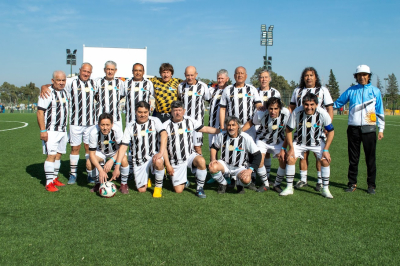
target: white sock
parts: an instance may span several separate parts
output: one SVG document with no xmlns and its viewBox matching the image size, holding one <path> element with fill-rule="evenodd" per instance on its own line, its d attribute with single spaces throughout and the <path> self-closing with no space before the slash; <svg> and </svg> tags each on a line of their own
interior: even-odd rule
<svg viewBox="0 0 400 266">
<path fill-rule="evenodd" d="M 287 186 L 288 188 L 293 187 L 293 183 L 295 172 L 295 165 L 286 165 L 286 172 Z"/>
<path fill-rule="evenodd" d="M 318 184 L 322 184 L 322 176 L 321 171 L 318 171 L 317 174 L 318 178 L 317 182 Z"/>
<path fill-rule="evenodd" d="M 227 181 L 226 180 L 223 176 L 221 171 L 218 172 L 214 174 L 211 174 L 212 178 L 216 180 L 219 183 L 223 185 L 227 185 Z"/>
<path fill-rule="evenodd" d="M 54 175 L 53 180 L 57 178 L 58 176 L 59 171 L 61 163 L 60 160 L 55 160 L 54 165 Z"/>
<path fill-rule="evenodd" d="M 281 183 L 285 175 L 285 169 L 283 169 L 280 167 L 279 166 L 277 173 L 277 175 L 275 181 L 274 186 L 279 186 Z"/>
<path fill-rule="evenodd" d="M 155 187 L 161 187 L 163 186 L 164 170 L 164 169 L 160 170 L 155 170 Z"/>
<path fill-rule="evenodd" d="M 205 180 L 207 175 L 207 171 L 206 169 L 202 170 L 197 169 L 196 172 L 196 178 L 197 186 L 197 190 L 199 190 L 199 189 L 204 187 Z"/>
<path fill-rule="evenodd" d="M 54 162 L 45 161 L 44 166 L 44 170 L 46 177 L 46 185 L 48 185 L 53 182 L 54 172 Z"/>
<path fill-rule="evenodd" d="M 264 162 L 265 170 L 266 168 L 266 172 L 268 176 L 269 179 L 270 173 L 272 162 L 271 158 L 265 158 Z"/>
<path fill-rule="evenodd" d="M 70 154 L 70 168 L 71 174 L 75 176 L 76 178 L 77 176 L 77 171 L 79 159 L 79 155 L 74 155 Z"/>
<path fill-rule="evenodd" d="M 307 170 L 300 170 L 301 181 L 306 182 L 307 182 L 307 178 L 308 172 Z"/>
<path fill-rule="evenodd" d="M 261 178 L 264 183 L 265 186 L 268 187 L 269 187 L 268 176 L 268 174 L 265 166 L 262 167 L 257 169 L 257 173 Z"/>
<path fill-rule="evenodd" d="M 330 169 L 330 166 L 326 167 L 321 166 L 323 167 L 321 167 L 321 171 L 323 186 L 324 188 L 328 188 L 329 186 Z"/>
<path fill-rule="evenodd" d="M 121 184 L 127 184 L 128 177 L 129 173 L 129 166 L 125 167 L 120 167 L 121 180 Z"/>
</svg>

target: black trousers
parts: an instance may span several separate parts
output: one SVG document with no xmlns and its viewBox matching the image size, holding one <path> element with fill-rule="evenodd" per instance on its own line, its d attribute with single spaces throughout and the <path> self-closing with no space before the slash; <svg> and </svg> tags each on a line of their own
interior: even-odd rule
<svg viewBox="0 0 400 266">
<path fill-rule="evenodd" d="M 348 126 L 347 132 L 348 144 L 349 167 L 348 172 L 348 185 L 350 186 L 357 183 L 358 167 L 360 155 L 360 150 L 361 142 L 363 145 L 367 168 L 367 181 L 368 187 L 377 188 L 375 183 L 376 179 L 376 143 L 377 139 L 376 132 L 361 134 L 361 127 L 357 126 Z"/>
</svg>

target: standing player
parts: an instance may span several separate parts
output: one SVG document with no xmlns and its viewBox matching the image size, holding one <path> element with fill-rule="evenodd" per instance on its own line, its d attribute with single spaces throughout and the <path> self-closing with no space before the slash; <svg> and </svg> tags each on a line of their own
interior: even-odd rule
<svg viewBox="0 0 400 266">
<path fill-rule="evenodd" d="M 201 81 L 196 80 L 198 74 L 196 68 L 192 66 L 188 66 L 185 70 L 185 74 L 186 80 L 179 85 L 178 90 L 181 96 L 184 107 L 186 111 L 185 115 L 192 118 L 201 124 L 204 124 L 204 114 L 205 110 L 204 101 L 208 101 L 210 99 L 209 90 L 207 85 Z M 203 144 L 203 136 L 201 132 L 194 132 L 194 136 L 195 140 L 194 146 L 195 152 L 201 155 L 202 153 L 201 147 Z"/>
<path fill-rule="evenodd" d="M 303 71 L 301 75 L 300 83 L 299 87 L 294 90 L 291 100 L 289 108 L 292 113 L 295 108 L 302 106 L 302 100 L 304 96 L 308 93 L 312 93 L 318 96 L 318 106 L 326 110 L 333 121 L 333 102 L 330 94 L 327 88 L 322 86 L 320 80 L 319 76 L 315 68 L 311 67 L 306 67 Z M 308 185 L 307 180 L 308 158 L 309 152 L 300 160 L 300 173 L 301 179 L 296 184 L 296 188 L 300 188 Z M 318 180 L 315 190 L 319 192 L 322 187 L 321 168 L 318 158 L 316 158 L 316 164 Z M 321 136 L 324 137 L 324 134 Z"/>
<path fill-rule="evenodd" d="M 196 153 L 194 149 L 194 132 L 199 132 L 215 134 L 219 133 L 219 129 L 204 126 L 195 120 L 184 115 L 186 111 L 182 102 L 178 101 L 174 101 L 171 105 L 171 112 L 172 118 L 163 124 L 168 134 L 168 140 L 167 149 L 164 155 L 165 164 L 167 172 L 171 176 L 175 192 L 180 193 L 183 191 L 187 182 L 187 168 L 190 168 L 192 172 L 196 174 L 197 187 L 196 194 L 199 198 L 206 198 L 203 188 L 207 173 L 205 160 L 201 155 Z"/>
<path fill-rule="evenodd" d="M 264 161 L 266 157 L 270 158 L 269 154 L 273 154 L 274 158 L 279 158 L 279 167 L 277 173 L 277 175 L 273 189 L 279 193 L 282 192 L 280 185 L 285 173 L 286 164 L 285 153 L 287 145 L 285 139 L 285 128 L 291 112 L 286 108 L 282 107 L 282 103 L 280 99 L 275 97 L 270 97 L 265 105 L 267 109 L 267 112 L 258 111 L 254 116 L 252 121 L 250 120 L 244 125 L 243 130 L 247 129 L 254 125 L 258 125 L 259 127 L 256 138 L 256 143 L 260 150 L 262 156 L 260 165 L 257 171 L 258 175 L 262 178 L 264 184 L 257 189 L 257 192 L 263 192 L 269 190 L 269 172 L 264 165 Z"/>
<path fill-rule="evenodd" d="M 180 95 L 178 89 L 178 87 L 182 80 L 178 78 L 172 78 L 174 71 L 173 66 L 168 63 L 164 63 L 160 65 L 159 72 L 162 78 L 153 77 L 155 78 L 149 79 L 153 82 L 154 88 L 154 94 L 156 106 L 155 107 L 155 111 L 153 112 L 153 116 L 157 117 L 163 122 L 167 121 L 171 116 L 170 111 L 171 111 L 170 107 L 172 102 L 175 101 L 180 100 Z"/>
<path fill-rule="evenodd" d="M 98 87 L 97 102 L 97 114 L 110 113 L 113 117 L 113 124 L 118 127 L 119 127 L 121 132 L 123 131 L 122 124 L 122 119 L 120 109 L 120 101 L 123 90 L 123 81 L 115 77 L 117 70 L 117 64 L 113 61 L 107 61 L 105 64 L 104 71 L 106 75 L 102 78 L 98 78 L 95 82 L 97 89 Z"/>
<path fill-rule="evenodd" d="M 46 177 L 46 190 L 50 192 L 55 192 L 59 190 L 54 186 L 63 186 L 65 185 L 58 180 L 58 174 L 61 162 L 60 161 L 62 154 L 66 154 L 66 147 L 68 140 L 66 129 L 67 129 L 68 108 L 68 97 L 67 93 L 64 89 L 66 82 L 66 74 L 62 71 L 56 71 L 53 73 L 52 84 L 50 88 L 49 87 L 51 97 L 46 98 L 46 99 L 39 97 L 38 102 L 37 120 L 40 130 L 40 138 L 43 142 L 43 152 L 48 155 L 44 165 L 44 169 Z"/>
<path fill-rule="evenodd" d="M 91 192 L 99 192 L 100 183 L 103 183 L 107 181 L 108 177 L 107 173 L 110 171 L 116 160 L 122 137 L 122 132 L 120 127 L 113 124 L 113 115 L 110 113 L 104 113 L 99 116 L 98 125 L 91 130 L 89 140 L 90 141 L 89 148 L 90 163 L 88 169 L 95 173 L 93 176 L 96 181 L 96 185 L 91 190 Z M 121 184 L 126 184 L 129 172 L 129 167 L 125 152 L 124 155 L 119 164 L 121 164 Z M 127 185 L 121 185 L 120 192 L 124 194 L 128 194 Z M 100 163 L 104 164 L 104 167 L 100 165 Z"/>
<path fill-rule="evenodd" d="M 86 164 L 88 176 L 88 182 L 94 183 L 94 181 L 91 177 L 92 173 L 87 169 L 90 167 L 89 152 L 89 133 L 92 128 L 94 128 L 97 122 L 97 116 L 95 102 L 95 94 L 98 92 L 94 82 L 90 77 L 92 72 L 92 65 L 89 63 L 83 63 L 79 71 L 79 76 L 77 77 L 68 78 L 66 84 L 65 89 L 70 95 L 69 107 L 70 121 L 70 143 L 71 147 L 70 162 L 71 171 L 68 184 L 76 184 L 77 170 L 79 158 L 79 153 L 81 145 L 83 139 L 85 151 Z M 41 98 L 48 97 L 44 95 L 49 95 L 48 85 L 42 86 L 41 94 Z"/>
<path fill-rule="evenodd" d="M 132 151 L 132 157 L 134 165 L 134 173 L 136 185 L 139 192 L 146 192 L 148 184 L 148 180 L 150 169 L 155 176 L 156 182 L 153 197 L 158 198 L 162 197 L 162 186 L 164 171 L 164 166 L 163 155 L 166 149 L 167 138 L 167 134 L 160 120 L 155 117 L 149 117 L 150 108 L 150 104 L 144 101 L 141 101 L 136 104 L 136 118 L 133 123 L 128 124 L 125 130 L 118 156 L 116 166 L 113 175 L 113 179 L 116 179 L 119 175 L 119 164 L 123 158 L 128 146 L 131 145 Z M 124 186 L 127 192 L 128 190 L 126 180 L 121 179 L 121 188 Z"/>
<path fill-rule="evenodd" d="M 260 165 L 261 157 L 260 151 L 252 139 L 248 134 L 241 131 L 241 127 L 240 120 L 236 117 L 229 116 L 225 121 L 225 128 L 228 130 L 218 134 L 211 148 L 209 170 L 212 175 L 212 177 L 220 183 L 218 193 L 222 194 L 226 192 L 227 182 L 223 176 L 223 175 L 228 173 L 236 180 L 237 188 L 237 192 L 241 194 L 245 192 L 242 186 L 248 186 L 251 182 L 251 176 L 254 171 Z M 220 160 L 217 160 L 217 153 L 220 148 L 221 152 Z"/>
<path fill-rule="evenodd" d="M 315 94 L 307 93 L 302 99 L 302 105 L 293 111 L 286 126 L 286 139 L 288 146 L 286 171 L 287 183 L 287 187 L 279 194 L 282 196 L 293 194 L 293 181 L 295 173 L 295 164 L 298 158 L 302 158 L 305 153 L 309 151 L 314 152 L 322 167 L 321 168 L 323 187 L 321 191 L 321 195 L 327 198 L 333 198 L 333 197 L 329 190 L 330 165 L 331 161 L 329 150 L 331 144 L 334 136 L 334 130 L 331 117 L 326 110 L 318 106 L 318 98 Z M 297 135 L 293 141 L 292 139 L 292 131 L 297 128 Z M 324 129 L 327 131 L 326 142 L 325 141 L 322 134 Z"/>
</svg>

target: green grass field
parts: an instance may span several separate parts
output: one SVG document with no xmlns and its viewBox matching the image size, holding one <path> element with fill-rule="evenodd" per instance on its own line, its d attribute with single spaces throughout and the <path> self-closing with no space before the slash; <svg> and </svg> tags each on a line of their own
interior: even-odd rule
<svg viewBox="0 0 400 266">
<path fill-rule="evenodd" d="M 182 194 L 173 193 L 170 182 L 164 183 L 163 199 L 152 199 L 152 189 L 140 195 L 135 189 L 133 180 L 129 184 L 131 189 L 129 195 L 116 194 L 114 198 L 106 199 L 89 192 L 92 185 L 87 185 L 84 160 L 80 161 L 78 172 L 78 184 L 61 188 L 59 193 L 49 193 L 44 189 L 45 180 L 43 166 L 45 158 L 41 151 L 41 143 L 35 114 L 0 114 L 1 159 L 0 164 L 0 265 L 189 265 L 274 264 L 285 265 L 342 264 L 397 265 L 400 258 L 400 199 L 397 167 L 399 159 L 397 137 L 400 131 L 400 117 L 388 117 L 384 140 L 378 142 L 377 153 L 377 195 L 366 194 L 366 169 L 363 155 L 360 164 L 358 189 L 353 193 L 345 193 L 348 166 L 346 133 L 347 116 L 334 117 L 335 137 L 330 149 L 332 158 L 330 190 L 334 196 L 333 200 L 325 199 L 313 189 L 316 182 L 315 160 L 310 160 L 309 175 L 309 187 L 295 191 L 293 196 L 281 197 L 276 192 L 256 193 L 248 189 L 244 195 L 229 193 L 217 195 L 217 185 L 205 185 L 207 199 L 196 198 L 194 178 L 190 175 L 191 187 Z M 69 155 L 63 155 L 60 180 L 66 183 L 69 170 Z M 19 121 L 29 123 L 28 127 L 7 131 L 3 130 L 22 126 L 22 123 L 4 121 Z M 272 176 L 274 180 L 278 163 L 273 159 Z M 204 150 L 207 145 L 203 149 L 207 162 L 209 162 L 209 152 Z"/>
</svg>

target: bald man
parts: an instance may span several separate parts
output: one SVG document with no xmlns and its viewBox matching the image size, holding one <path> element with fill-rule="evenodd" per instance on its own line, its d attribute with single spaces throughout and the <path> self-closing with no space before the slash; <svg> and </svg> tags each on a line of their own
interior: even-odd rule
<svg viewBox="0 0 400 266">
<path fill-rule="evenodd" d="M 197 121 L 203 125 L 204 123 L 204 114 L 205 110 L 204 101 L 208 101 L 210 98 L 208 86 L 204 83 L 196 79 L 198 75 L 196 68 L 193 66 L 187 66 L 184 74 L 187 79 L 178 86 L 178 90 L 181 95 L 181 99 L 184 104 L 186 112 L 185 115 L 192 118 Z M 203 144 L 203 136 L 201 132 L 195 132 L 194 137 L 194 148 L 197 154 L 202 154 L 201 147 Z"/>
</svg>

